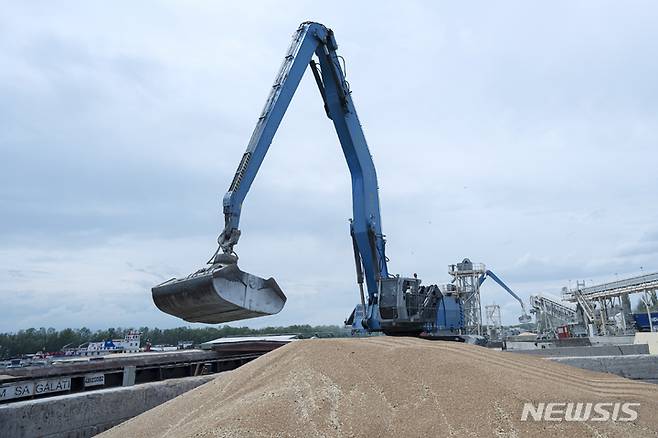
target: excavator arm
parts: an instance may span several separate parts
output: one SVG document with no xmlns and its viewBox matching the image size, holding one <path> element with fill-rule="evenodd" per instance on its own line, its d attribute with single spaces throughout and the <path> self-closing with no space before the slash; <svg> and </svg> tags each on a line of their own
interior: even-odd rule
<svg viewBox="0 0 658 438">
<path fill-rule="evenodd" d="M 336 53 L 337 45 L 332 31 L 319 23 L 307 22 L 301 24 L 293 38 L 247 147 L 229 188 L 223 199 L 225 226 L 217 241 L 223 254 L 232 254 L 240 236 L 239 224 L 242 205 L 270 146 L 274 136 L 307 67 L 311 67 L 322 97 L 328 117 L 332 120 L 351 174 L 353 207 L 352 233 L 365 274 L 369 295 L 376 294 L 378 277 L 388 277 L 381 225 L 376 171 L 351 96 L 348 84 Z M 315 53 L 320 65 L 312 58 Z"/>
</svg>

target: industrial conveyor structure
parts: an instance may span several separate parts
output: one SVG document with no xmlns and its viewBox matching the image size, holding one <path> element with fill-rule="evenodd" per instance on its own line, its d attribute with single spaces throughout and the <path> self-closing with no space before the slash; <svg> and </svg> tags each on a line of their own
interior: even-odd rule
<svg viewBox="0 0 658 438">
<path fill-rule="evenodd" d="M 578 301 L 573 296 L 575 290 L 579 291 L 587 300 L 597 300 L 603 298 L 611 298 L 633 293 L 651 293 L 658 290 L 658 272 L 647 274 L 629 278 L 587 287 L 582 283 L 578 283 L 576 289 L 567 289 L 563 295 L 563 299 L 567 301 L 574 302 Z"/>
<path fill-rule="evenodd" d="M 549 334 L 554 335 L 557 327 L 578 323 L 578 315 L 576 310 L 549 298 L 541 295 L 532 295 L 530 298 L 530 312 L 534 314 L 537 326 L 537 332 L 543 334 Z"/>
<path fill-rule="evenodd" d="M 644 294 L 642 298 L 644 302 L 655 301 L 655 296 L 658 289 L 658 272 L 657 272 L 586 287 L 584 282 L 578 282 L 575 288 L 563 287 L 562 292 L 562 299 L 568 302 L 577 303 L 579 311 L 581 311 L 584 324 L 589 327 L 590 334 L 598 333 L 602 335 L 627 333 L 632 331 L 632 323 L 633 319 L 629 294 Z"/>
</svg>

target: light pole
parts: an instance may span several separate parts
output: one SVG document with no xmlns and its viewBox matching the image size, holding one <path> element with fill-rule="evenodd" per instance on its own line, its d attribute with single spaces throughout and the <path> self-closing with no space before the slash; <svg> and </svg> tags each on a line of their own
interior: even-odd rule
<svg viewBox="0 0 658 438">
<path fill-rule="evenodd" d="M 641 299 L 644 304 L 646 309 L 649 322 L 650 332 L 653 332 L 653 328 L 652 319 L 651 313 L 648 301 L 647 296 L 645 293 L 641 298 Z"/>
</svg>

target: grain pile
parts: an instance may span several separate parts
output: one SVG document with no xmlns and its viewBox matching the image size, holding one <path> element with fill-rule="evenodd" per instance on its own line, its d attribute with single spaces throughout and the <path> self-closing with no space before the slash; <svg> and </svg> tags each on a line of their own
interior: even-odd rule
<svg viewBox="0 0 658 438">
<path fill-rule="evenodd" d="M 597 436 L 656 436 L 658 429 L 658 386 L 635 382 L 611 375 L 585 371 L 533 357 L 493 351 L 470 345 L 405 338 L 376 337 L 365 339 L 310 340 L 294 342 L 174 399 L 104 433 L 102 437 L 192 437 L 297 436 L 301 437 L 360 436 L 440 437 L 484 436 L 532 437 L 563 436 L 571 438 Z M 520 422 L 523 402 L 566 402 L 570 401 L 594 402 L 607 401 L 640 402 L 639 417 L 635 422 Z"/>
</svg>

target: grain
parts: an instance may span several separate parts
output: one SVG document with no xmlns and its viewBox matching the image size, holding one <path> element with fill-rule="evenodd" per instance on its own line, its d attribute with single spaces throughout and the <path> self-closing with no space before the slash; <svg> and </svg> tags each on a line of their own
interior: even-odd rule
<svg viewBox="0 0 658 438">
<path fill-rule="evenodd" d="M 496 351 L 464 344 L 382 336 L 373 338 L 308 340 L 293 342 L 233 371 L 220 374 L 218 378 L 103 433 L 104 438 L 149 437 L 355 437 L 359 436 L 442 437 L 482 436 L 521 437 L 566 436 L 570 438 L 597 436 L 655 437 L 658 430 L 658 387 L 607 374 L 585 371 L 534 357 Z M 640 402 L 638 419 L 633 422 L 548 422 L 520 421 L 524 402 L 603 402 Z"/>
</svg>

